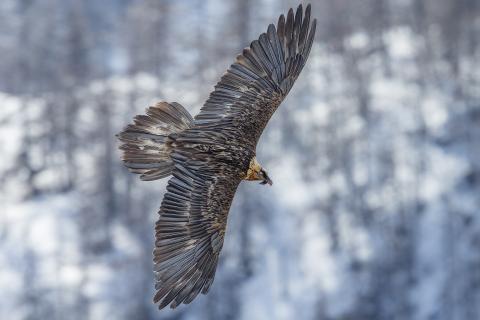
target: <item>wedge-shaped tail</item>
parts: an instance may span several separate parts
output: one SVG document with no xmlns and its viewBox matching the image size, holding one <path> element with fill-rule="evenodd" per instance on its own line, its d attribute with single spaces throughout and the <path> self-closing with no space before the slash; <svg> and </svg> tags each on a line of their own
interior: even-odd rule
<svg viewBox="0 0 480 320">
<path fill-rule="evenodd" d="M 146 115 L 138 115 L 134 117 L 133 124 L 130 124 L 120 133 L 117 136 L 121 142 L 122 158 L 125 166 L 129 168 L 131 172 L 141 174 L 140 179 L 147 181 L 156 180 L 170 175 L 173 168 L 173 163 L 170 156 L 172 149 L 171 144 L 172 140 L 169 136 L 172 134 L 181 132 L 189 128 L 193 125 L 193 118 L 184 107 L 177 103 L 160 102 L 154 106 L 146 109 Z"/>
</svg>

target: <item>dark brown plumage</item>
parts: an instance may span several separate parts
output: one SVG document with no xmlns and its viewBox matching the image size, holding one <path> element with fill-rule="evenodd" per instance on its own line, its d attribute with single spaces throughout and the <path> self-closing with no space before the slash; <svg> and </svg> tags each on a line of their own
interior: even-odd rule
<svg viewBox="0 0 480 320">
<path fill-rule="evenodd" d="M 304 12 L 300 4 L 295 15 L 290 8 L 286 19 L 281 14 L 276 28 L 272 23 L 264 33 L 240 54 L 221 79 L 195 119 L 179 104 L 162 102 L 148 109 L 146 115 L 136 116 L 133 124 L 127 126 L 119 135 L 124 164 L 133 172 L 141 174 L 141 180 L 153 180 L 172 175 L 159 211 L 159 217 L 155 227 L 154 271 L 156 278 L 154 302 L 162 308 L 169 304 L 173 308 L 182 303 L 190 303 L 200 292 L 207 293 L 213 281 L 219 256 L 223 243 L 229 209 L 239 183 L 243 180 L 260 180 L 271 185 L 271 180 L 255 159 L 255 151 L 258 140 L 268 121 L 290 90 L 305 64 L 314 39 L 316 20 L 310 23 L 310 4 Z"/>
</svg>

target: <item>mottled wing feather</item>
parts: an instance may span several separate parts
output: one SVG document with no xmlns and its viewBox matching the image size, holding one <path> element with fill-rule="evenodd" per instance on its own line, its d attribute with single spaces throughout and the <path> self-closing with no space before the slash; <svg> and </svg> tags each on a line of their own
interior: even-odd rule
<svg viewBox="0 0 480 320">
<path fill-rule="evenodd" d="M 173 308 L 182 303 L 190 303 L 200 292 L 206 293 L 213 281 L 219 254 L 222 248 L 228 212 L 235 192 L 240 180 L 238 173 L 233 173 L 228 166 L 194 150 L 179 147 L 173 155 L 175 167 L 159 212 L 160 216 L 156 224 L 156 239 L 154 253 L 154 269 L 156 277 L 156 294 L 153 301 L 159 304 L 159 309 L 169 305 Z"/>
<path fill-rule="evenodd" d="M 195 126 L 213 128 L 218 131 L 228 131 L 234 129 L 236 142 L 250 144 L 255 146 L 268 121 L 290 90 L 305 64 L 312 46 L 315 32 L 316 20 L 310 23 L 310 5 L 307 6 L 305 12 L 300 4 L 294 16 L 293 9 L 289 10 L 286 21 L 284 15 L 280 16 L 276 28 L 272 23 L 268 28 L 267 32 L 260 35 L 259 39 L 252 42 L 250 47 L 244 49 L 220 80 L 199 113 L 195 118 Z"/>
</svg>

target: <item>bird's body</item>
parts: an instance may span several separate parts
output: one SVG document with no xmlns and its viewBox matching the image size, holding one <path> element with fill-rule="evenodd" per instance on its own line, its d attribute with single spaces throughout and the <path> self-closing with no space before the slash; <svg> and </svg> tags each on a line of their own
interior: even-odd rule
<svg viewBox="0 0 480 320">
<path fill-rule="evenodd" d="M 266 172 L 256 160 L 256 145 L 268 121 L 290 90 L 303 67 L 312 46 L 315 30 L 315 19 L 310 25 L 310 5 L 304 12 L 300 5 L 294 15 L 291 8 L 286 18 L 281 14 L 276 29 L 273 24 L 241 54 L 222 77 L 195 119 L 178 103 L 161 102 L 147 109 L 146 115 L 138 115 L 118 136 L 122 143 L 123 161 L 132 172 L 141 174 L 141 180 L 154 180 L 172 175 L 159 211 L 159 217 L 155 227 L 154 269 L 156 280 L 154 301 L 162 308 L 169 304 L 173 309 L 181 303 L 190 303 L 200 292 L 206 293 L 212 284 L 226 229 L 228 212 L 236 190 L 242 180 L 258 180 L 265 184 L 273 184 Z"/>
</svg>

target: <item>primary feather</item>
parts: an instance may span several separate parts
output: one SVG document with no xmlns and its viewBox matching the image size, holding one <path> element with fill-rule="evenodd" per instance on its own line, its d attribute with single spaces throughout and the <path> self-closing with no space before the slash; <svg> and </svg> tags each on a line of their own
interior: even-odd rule
<svg viewBox="0 0 480 320">
<path fill-rule="evenodd" d="M 300 4 L 295 14 L 291 8 L 286 16 L 280 15 L 276 28 L 272 23 L 264 33 L 240 54 L 220 80 L 194 120 L 180 104 L 163 102 L 147 110 L 147 115 L 135 117 L 134 124 L 127 126 L 119 136 L 124 163 L 133 172 L 142 174 L 142 180 L 152 180 L 171 175 L 155 227 L 154 271 L 156 293 L 154 299 L 161 309 L 169 304 L 173 309 L 182 303 L 190 303 L 200 292 L 207 293 L 213 281 L 219 256 L 223 243 L 229 209 L 239 183 L 245 178 L 250 161 L 254 157 L 258 140 L 268 121 L 290 90 L 305 64 L 313 43 L 316 21 L 310 22 L 311 9 L 309 4 L 304 11 Z"/>
</svg>

